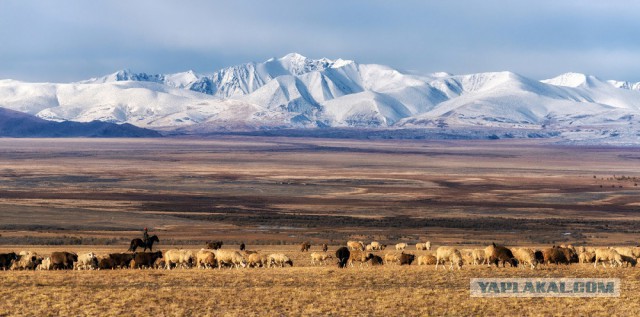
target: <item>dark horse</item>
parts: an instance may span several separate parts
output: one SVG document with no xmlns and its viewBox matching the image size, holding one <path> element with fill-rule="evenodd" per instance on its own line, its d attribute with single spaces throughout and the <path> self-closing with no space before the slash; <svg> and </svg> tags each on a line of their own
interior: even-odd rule
<svg viewBox="0 0 640 317">
<path fill-rule="evenodd" d="M 132 240 L 128 251 L 136 252 L 134 251 L 139 247 L 144 247 L 145 252 L 148 248 L 151 252 L 152 251 L 152 247 L 154 243 L 155 242 L 159 242 L 158 236 L 154 235 L 150 237 L 149 238 L 146 244 L 144 243 L 142 239 L 137 238 Z"/>
</svg>

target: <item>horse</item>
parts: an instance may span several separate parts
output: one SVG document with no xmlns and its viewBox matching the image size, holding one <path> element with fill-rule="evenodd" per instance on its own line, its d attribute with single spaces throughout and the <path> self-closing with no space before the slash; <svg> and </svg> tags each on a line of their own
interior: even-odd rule
<svg viewBox="0 0 640 317">
<path fill-rule="evenodd" d="M 152 247 L 154 243 L 155 242 L 159 242 L 158 236 L 154 235 L 150 237 L 149 238 L 146 244 L 145 244 L 143 240 L 138 238 L 132 240 L 130 246 L 129 251 L 135 252 L 138 247 L 142 247 L 145 249 L 142 251 L 146 251 L 148 248 L 152 253 Z"/>
</svg>

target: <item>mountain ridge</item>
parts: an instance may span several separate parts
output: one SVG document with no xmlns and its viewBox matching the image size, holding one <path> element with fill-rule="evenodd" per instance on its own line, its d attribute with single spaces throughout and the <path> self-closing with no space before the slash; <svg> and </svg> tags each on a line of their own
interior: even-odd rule
<svg viewBox="0 0 640 317">
<path fill-rule="evenodd" d="M 289 128 L 371 128 L 388 129 L 448 127 L 452 128 L 553 129 L 569 132 L 585 128 L 593 133 L 614 129 L 618 134 L 636 138 L 640 120 L 640 83 L 600 79 L 595 76 L 577 73 L 567 73 L 545 80 L 535 80 L 509 71 L 456 75 L 446 73 L 408 74 L 384 65 L 358 63 L 352 60 L 310 59 L 295 52 L 282 57 L 232 66 L 207 74 L 188 71 L 171 74 L 148 74 L 123 70 L 105 76 L 74 83 L 26 83 L 10 80 L 0 80 L 0 107 L 21 111 L 49 120 L 89 122 L 97 120 L 115 123 L 129 123 L 140 127 L 168 131 L 187 131 L 194 133 L 217 131 L 242 131 Z"/>
</svg>

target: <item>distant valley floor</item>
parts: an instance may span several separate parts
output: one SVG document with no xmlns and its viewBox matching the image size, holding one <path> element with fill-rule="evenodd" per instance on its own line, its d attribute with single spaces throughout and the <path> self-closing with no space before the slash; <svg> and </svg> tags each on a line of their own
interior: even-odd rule
<svg viewBox="0 0 640 317">
<path fill-rule="evenodd" d="M 640 233 L 640 148 L 558 146 L 543 140 L 363 140 L 279 137 L 275 136 L 214 136 L 207 138 L 116 139 L 0 139 L 0 244 L 118 244 L 140 235 L 142 227 L 148 227 L 168 244 L 199 244 L 204 240 L 218 238 L 231 242 L 244 241 L 251 244 L 296 243 L 303 240 L 336 243 L 349 239 L 411 242 L 426 239 L 439 243 L 485 244 L 494 241 L 507 244 L 637 244 Z"/>
</svg>

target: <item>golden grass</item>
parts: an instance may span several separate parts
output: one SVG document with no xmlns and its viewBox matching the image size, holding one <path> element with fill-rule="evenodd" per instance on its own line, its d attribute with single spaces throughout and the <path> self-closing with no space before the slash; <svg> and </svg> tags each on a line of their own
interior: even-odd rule
<svg viewBox="0 0 640 317">
<path fill-rule="evenodd" d="M 62 315 L 81 316 L 140 316 L 144 315 L 167 316 L 206 316 L 355 315 L 419 316 L 438 315 L 461 316 L 484 315 L 517 316 L 592 316 L 596 315 L 629 316 L 640 314 L 640 268 L 594 269 L 591 265 L 549 266 L 534 270 L 515 268 L 490 268 L 483 266 L 465 266 L 461 271 L 435 270 L 433 266 L 389 266 L 339 269 L 334 266 L 310 267 L 309 254 L 278 247 L 293 258 L 296 266 L 292 268 L 218 269 L 133 270 L 97 271 L 0 271 L 0 316 L 58 316 Z M 480 277 L 577 277 L 620 278 L 622 283 L 621 297 L 615 298 L 470 298 L 469 279 Z"/>
</svg>

